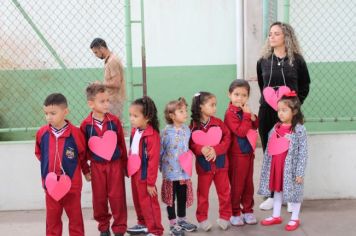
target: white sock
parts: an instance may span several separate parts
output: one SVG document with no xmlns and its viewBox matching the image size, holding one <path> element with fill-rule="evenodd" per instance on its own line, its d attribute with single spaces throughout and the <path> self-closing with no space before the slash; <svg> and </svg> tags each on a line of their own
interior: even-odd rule
<svg viewBox="0 0 356 236">
<path fill-rule="evenodd" d="M 301 205 L 301 203 L 291 203 L 292 205 L 292 213 L 291 220 L 299 220 L 299 216 Z"/>
<path fill-rule="evenodd" d="M 274 192 L 274 196 L 273 209 L 273 214 L 272 216 L 276 218 L 276 217 L 280 217 L 281 212 L 282 200 L 282 193 L 284 192 Z"/>
</svg>

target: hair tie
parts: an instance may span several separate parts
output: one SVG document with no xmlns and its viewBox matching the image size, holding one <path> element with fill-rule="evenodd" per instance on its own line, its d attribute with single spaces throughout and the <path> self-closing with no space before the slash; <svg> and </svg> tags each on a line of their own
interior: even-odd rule
<svg viewBox="0 0 356 236">
<path fill-rule="evenodd" d="M 284 95 L 284 96 L 289 97 L 297 97 L 297 94 L 294 90 L 289 92 L 285 94 Z"/>
<path fill-rule="evenodd" d="M 201 95 L 199 91 L 198 93 L 196 93 L 195 92 L 194 97 L 197 97 Z"/>
</svg>

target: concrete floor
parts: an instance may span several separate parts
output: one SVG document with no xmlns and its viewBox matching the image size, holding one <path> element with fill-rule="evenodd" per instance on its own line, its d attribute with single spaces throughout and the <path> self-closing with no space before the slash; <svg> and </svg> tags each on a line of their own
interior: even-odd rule
<svg viewBox="0 0 356 236">
<path fill-rule="evenodd" d="M 286 232 L 283 227 L 288 221 L 290 214 L 286 212 L 286 208 L 282 207 L 282 216 L 284 219 L 283 225 L 272 226 L 266 227 L 259 224 L 253 226 L 247 225 L 240 227 L 232 227 L 226 231 L 221 231 L 215 223 L 212 230 L 208 233 L 199 230 L 196 232 L 185 234 L 198 236 L 205 235 L 218 235 L 222 236 L 233 235 L 241 235 L 248 236 L 252 235 L 281 236 L 289 235 L 294 236 L 330 236 L 334 235 L 343 236 L 347 236 L 356 235 L 356 200 L 310 200 L 303 202 L 300 216 L 302 223 L 300 228 L 293 232 Z M 11 235 L 23 235 L 34 236 L 45 235 L 45 210 L 39 210 L 37 211 L 6 211 L 0 212 L 0 236 Z M 98 236 L 99 234 L 96 228 L 96 223 L 92 217 L 92 209 L 83 209 L 86 236 Z M 209 218 L 213 224 L 217 218 L 218 208 L 218 202 L 214 187 L 211 187 Z M 271 215 L 272 211 L 262 211 L 258 209 L 258 205 L 262 202 L 262 198 L 256 195 L 255 200 L 256 204 L 255 211 L 256 217 L 260 220 Z M 257 186 L 259 179 L 259 174 L 261 163 L 261 150 L 256 150 L 255 172 L 254 176 L 255 186 Z M 128 195 L 128 207 L 129 213 L 128 225 L 131 226 L 136 223 L 136 218 L 134 209 L 132 203 L 131 196 Z M 163 224 L 166 230 L 164 235 L 168 235 L 168 224 L 167 215 L 164 206 L 161 205 Z M 186 211 L 189 220 L 196 223 L 195 216 L 196 203 Z M 64 231 L 63 235 L 68 235 L 68 220 L 64 213 L 63 219 L 64 223 Z M 196 175 L 193 178 L 193 186 L 196 186 Z M 161 182 L 160 178 L 157 182 L 158 187 Z"/>
</svg>

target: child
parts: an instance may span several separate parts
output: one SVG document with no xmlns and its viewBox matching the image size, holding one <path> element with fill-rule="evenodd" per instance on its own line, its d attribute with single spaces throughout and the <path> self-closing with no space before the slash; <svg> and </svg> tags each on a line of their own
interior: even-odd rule
<svg viewBox="0 0 356 236">
<path fill-rule="evenodd" d="M 198 203 L 196 214 L 196 216 L 201 228 L 206 231 L 210 230 L 212 226 L 208 219 L 209 195 L 209 190 L 212 182 L 214 181 L 219 200 L 219 218 L 217 222 L 221 229 L 226 230 L 229 226 L 229 220 L 231 216 L 231 211 L 230 188 L 228 173 L 228 164 L 227 151 L 230 144 L 230 133 L 228 129 L 222 121 L 214 116 L 216 109 L 216 97 L 212 94 L 208 92 L 199 92 L 193 96 L 191 111 L 191 123 L 192 137 L 190 141 L 190 147 L 196 157 L 196 169 L 198 176 L 198 188 L 197 193 Z M 199 135 L 205 140 L 194 140 L 194 132 L 198 132 L 199 130 L 199 134 L 203 133 L 205 135 Z M 211 130 L 220 130 L 220 134 L 221 138 L 216 134 L 212 136 L 210 130 L 212 128 L 219 128 Z M 211 140 L 219 138 L 214 145 L 206 145 L 206 139 Z"/>
<path fill-rule="evenodd" d="M 300 109 L 300 102 L 295 92 L 293 91 L 284 95 L 278 103 L 278 116 L 281 122 L 276 124 L 270 133 L 266 151 L 264 156 L 261 174 L 260 186 L 258 193 L 264 196 L 269 196 L 271 191 L 274 191 L 274 200 L 273 213 L 272 217 L 267 218 L 260 223 L 266 225 L 282 224 L 282 219 L 280 216 L 282 201 L 292 202 L 292 214 L 291 219 L 285 227 L 286 231 L 292 231 L 298 228 L 300 224 L 299 217 L 299 213 L 303 196 L 303 180 L 306 166 L 307 154 L 307 137 L 305 128 L 303 125 L 303 115 Z"/>
<path fill-rule="evenodd" d="M 123 129 L 120 121 L 117 116 L 109 113 L 109 95 L 105 86 L 100 83 L 92 83 L 86 89 L 87 102 L 92 111 L 88 116 L 81 124 L 80 128 L 86 139 L 88 145 L 87 158 L 90 162 L 92 191 L 93 211 L 94 218 L 98 223 L 98 229 L 100 232 L 100 236 L 110 236 L 110 220 L 113 216 L 113 222 L 111 228 L 115 236 L 124 235 L 127 228 L 127 211 L 125 189 L 125 183 L 124 179 L 127 160 L 127 154 L 124 137 Z M 103 153 L 100 149 L 110 149 L 112 152 Z M 109 213 L 108 204 L 110 204 L 111 214 Z"/>
<path fill-rule="evenodd" d="M 52 93 L 44 100 L 44 111 L 46 120 L 48 124 L 40 128 L 36 134 L 36 138 L 35 153 L 41 164 L 41 172 L 43 187 L 45 191 L 46 211 L 46 235 L 62 235 L 62 225 L 61 216 L 64 209 L 69 219 L 69 234 L 72 236 L 84 236 L 84 228 L 81 207 L 81 193 L 82 185 L 81 168 L 87 179 L 89 176 L 89 167 L 85 162 L 85 141 L 79 129 L 70 123 L 65 117 L 69 112 L 66 98 L 61 93 Z M 67 190 L 56 192 L 56 186 L 61 186 Z"/>
<path fill-rule="evenodd" d="M 156 107 L 154 103 L 149 97 L 145 96 L 145 97 L 135 100 L 131 105 L 129 109 L 130 120 L 132 128 L 130 144 L 130 155 L 128 159 L 128 166 L 132 166 L 131 162 L 134 162 L 135 156 L 139 158 L 139 163 L 135 172 L 131 174 L 129 169 L 128 172 L 132 177 L 131 181 L 133 200 L 137 216 L 138 224 L 128 229 L 127 233 L 132 234 L 149 233 L 148 235 L 163 235 L 163 227 L 161 224 L 161 216 L 156 187 L 155 187 L 158 171 L 160 155 L 160 148 L 159 125 Z"/>
<path fill-rule="evenodd" d="M 161 132 L 161 168 L 163 177 L 162 192 L 162 200 L 167 206 L 168 218 L 170 222 L 170 230 L 172 235 L 184 235 L 183 230 L 190 232 L 197 230 L 197 226 L 186 221 L 186 208 L 191 206 L 193 202 L 192 181 L 191 183 L 190 176 L 182 168 L 179 161 L 179 156 L 185 153 L 189 152 L 190 129 L 185 123 L 187 119 L 187 104 L 184 98 L 179 98 L 178 100 L 172 101 L 167 104 L 165 110 L 165 117 L 167 124 L 166 128 Z M 178 223 L 177 223 L 174 199 L 177 198 Z"/>
<path fill-rule="evenodd" d="M 232 225 L 241 226 L 245 224 L 256 224 L 257 222 L 256 218 L 253 213 L 253 209 L 254 201 L 253 197 L 254 193 L 253 177 L 254 159 L 254 150 L 247 137 L 248 132 L 254 132 L 258 127 L 258 118 L 251 112 L 247 103 L 250 91 L 250 87 L 247 81 L 243 80 L 234 80 L 230 85 L 228 95 L 231 101 L 225 115 L 225 123 L 231 132 L 231 139 L 232 139 L 229 151 L 229 175 L 231 187 L 232 216 L 230 220 Z"/>
</svg>

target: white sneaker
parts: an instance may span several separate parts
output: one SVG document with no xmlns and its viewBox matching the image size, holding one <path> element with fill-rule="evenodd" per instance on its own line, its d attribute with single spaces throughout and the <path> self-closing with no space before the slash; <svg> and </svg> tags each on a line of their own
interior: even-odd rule
<svg viewBox="0 0 356 236">
<path fill-rule="evenodd" d="M 234 226 L 242 226 L 244 225 L 244 221 L 242 216 L 241 215 L 239 216 L 231 216 L 230 221 L 230 223 Z"/>
<path fill-rule="evenodd" d="M 200 228 L 204 230 L 205 231 L 209 231 L 211 229 L 212 225 L 208 220 L 206 220 L 199 223 Z"/>
<path fill-rule="evenodd" d="M 218 218 L 220 219 L 217 219 L 217 223 L 219 227 L 223 230 L 229 229 L 228 228 L 230 224 L 230 222 L 226 220 L 222 219 Z"/>
<path fill-rule="evenodd" d="M 289 202 L 287 204 L 287 211 L 290 213 L 292 213 L 293 209 L 293 204 Z"/>
<path fill-rule="evenodd" d="M 243 217 L 246 224 L 251 225 L 257 224 L 257 220 L 254 214 L 252 213 L 245 213 Z"/>
<path fill-rule="evenodd" d="M 273 209 L 273 198 L 269 198 L 267 199 L 259 205 L 259 208 L 262 210 L 269 210 Z"/>
</svg>

